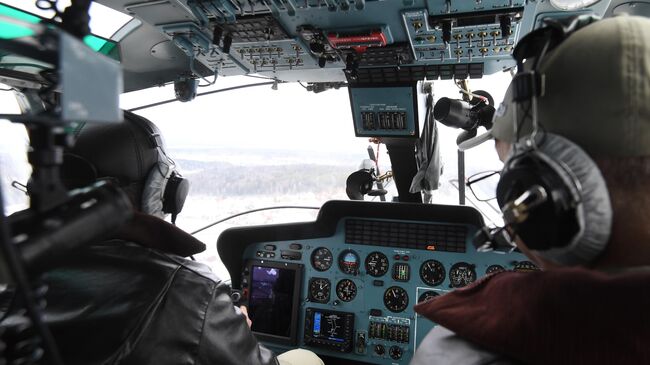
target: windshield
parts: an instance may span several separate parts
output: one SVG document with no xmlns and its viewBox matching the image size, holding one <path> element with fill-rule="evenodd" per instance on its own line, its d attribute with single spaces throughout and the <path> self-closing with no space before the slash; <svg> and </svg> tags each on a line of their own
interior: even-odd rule
<svg viewBox="0 0 650 365">
<path fill-rule="evenodd" d="M 244 211 L 271 206 L 294 206 L 317 207 L 331 199 L 347 199 L 345 183 L 349 174 L 357 170 L 368 156 L 367 147 L 372 146 L 381 173 L 392 170 L 385 145 L 371 144 L 367 138 L 355 138 L 347 88 L 331 90 L 317 94 L 306 91 L 300 83 L 280 83 L 277 88 L 270 85 L 237 90 L 200 97 L 188 103 L 175 102 L 137 111 L 158 125 L 164 135 L 169 155 L 175 159 L 181 173 L 191 181 L 191 189 L 183 211 L 176 221 L 180 228 L 193 232 L 216 221 Z M 238 217 L 198 233 L 196 237 L 206 243 L 208 249 L 196 258 L 211 266 L 221 278 L 229 277 L 216 252 L 216 239 L 224 229 L 234 226 L 252 225 L 314 220 L 318 210 L 285 209 L 264 211 Z M 2 123 L 2 166 L 14 166 L 8 175 L 3 175 L 3 188 L 10 200 L 10 211 L 26 206 L 25 194 L 8 186 L 15 180 L 25 184 L 29 171 L 25 158 L 26 136 L 17 139 L 10 133 L 24 133 L 24 127 Z M 440 136 L 440 151 L 443 168 L 439 189 L 433 194 L 433 202 L 439 204 L 458 204 L 458 154 L 455 140 L 460 131 L 438 124 Z M 91 11 L 91 28 L 94 33 L 108 38 L 131 18 L 94 2 Z M 484 144 L 465 153 L 466 176 L 502 168 L 491 143 Z M 174 91 L 171 85 L 122 94 L 121 106 L 126 109 L 173 98 Z M 511 79 L 508 73 L 498 73 L 479 80 L 470 80 L 470 89 L 488 91 L 499 104 Z M 466 204 L 479 208 L 488 225 L 498 225 L 502 222 L 495 200 L 478 201 L 467 188 Z M 219 77 L 214 86 L 198 88 L 202 92 L 267 81 L 252 76 Z M 460 92 L 452 80 L 434 82 L 435 100 L 442 97 L 461 98 Z M 36 10 L 31 2 L 9 1 L 5 3 L 51 18 L 53 12 Z M 483 190 L 482 195 L 493 195 L 494 187 L 486 179 L 483 184 L 473 186 L 473 191 Z M 393 181 L 386 184 L 388 202 L 397 194 Z M 68 6 L 67 2 L 59 1 L 59 9 Z M 3 103 L 3 109 L 11 108 L 11 104 Z M 2 95 L 12 97 L 9 91 Z M 116 21 L 101 21 L 110 18 Z"/>
<path fill-rule="evenodd" d="M 345 183 L 349 174 L 359 169 L 363 160 L 368 158 L 367 146 L 371 145 L 378 157 L 380 173 L 391 169 L 386 147 L 369 142 L 368 138 L 355 138 L 347 89 L 330 90 L 319 94 L 308 92 L 298 83 L 280 83 L 276 91 L 269 85 L 204 96 L 187 103 L 176 102 L 136 111 L 157 124 L 164 136 L 168 151 L 178 165 L 181 172 L 192 184 L 183 212 L 178 216 L 177 225 L 190 233 L 220 219 L 248 210 L 265 207 L 293 205 L 319 207 L 330 199 L 346 199 Z M 288 209 L 263 211 L 235 218 L 197 234 L 197 238 L 206 243 L 208 250 L 196 257 L 211 266 L 220 277 L 229 277 L 216 253 L 216 242 L 220 233 L 228 227 L 315 220 L 317 210 Z M 434 193 L 434 204 L 458 204 L 457 148 L 455 143 L 459 130 L 439 125 L 441 140 L 441 153 L 444 169 L 439 190 Z M 491 142 L 466 152 L 466 176 L 488 170 L 497 170 L 502 167 Z M 168 86 L 124 94 L 121 99 L 122 107 L 127 109 L 172 98 L 174 87 Z M 473 89 L 488 90 L 496 100 L 501 100 L 510 79 L 510 74 L 496 74 L 470 83 Z M 495 204 L 478 202 L 467 190 L 467 204 L 480 208 L 488 224 L 500 224 L 500 215 Z M 201 92 L 266 81 L 242 76 L 220 78 L 214 86 L 201 88 Z M 434 86 L 435 97 L 460 98 L 458 87 L 450 80 L 436 82 Z M 387 184 L 387 201 L 397 194 L 392 181 Z"/>
</svg>

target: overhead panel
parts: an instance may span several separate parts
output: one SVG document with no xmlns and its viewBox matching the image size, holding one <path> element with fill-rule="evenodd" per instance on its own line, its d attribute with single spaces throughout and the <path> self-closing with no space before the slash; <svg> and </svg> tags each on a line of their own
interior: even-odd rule
<svg viewBox="0 0 650 365">
<path fill-rule="evenodd" d="M 512 68 L 515 64 L 511 56 L 516 42 L 533 29 L 540 26 L 545 17 L 562 17 L 577 14 L 603 15 L 611 1 L 602 0 L 584 9 L 569 11 L 558 10 L 547 1 L 503 0 L 251 0 L 162 0 L 127 3 L 120 0 L 106 5 L 120 8 L 160 31 L 162 35 L 183 53 L 188 60 L 170 59 L 176 72 L 159 66 L 167 73 L 155 79 L 164 82 L 193 74 L 208 78 L 212 75 L 237 75 L 255 73 L 288 81 L 319 82 L 348 82 L 355 85 L 415 82 L 425 77 L 429 79 L 475 78 Z M 135 70 L 146 64 L 159 65 L 161 58 L 152 48 L 161 42 L 158 38 L 155 43 L 145 45 L 155 60 L 126 57 L 125 69 Z M 146 31 L 145 27 L 136 30 L 124 40 Z M 147 80 L 154 79 L 151 74 L 143 75 Z"/>
<path fill-rule="evenodd" d="M 479 62 L 483 63 L 501 59 L 506 62 L 510 61 L 510 56 L 517 38 L 524 7 L 514 7 L 500 10 L 493 10 L 482 13 L 460 13 L 437 15 L 430 15 L 426 9 L 415 11 L 408 11 L 403 13 L 404 22 L 414 54 L 415 59 L 421 62 L 428 62 L 438 64 L 451 64 Z"/>
</svg>

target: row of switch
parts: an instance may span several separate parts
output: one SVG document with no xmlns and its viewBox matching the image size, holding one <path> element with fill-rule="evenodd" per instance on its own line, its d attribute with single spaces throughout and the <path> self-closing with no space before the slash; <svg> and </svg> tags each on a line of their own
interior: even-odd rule
<svg viewBox="0 0 650 365">
<path fill-rule="evenodd" d="M 370 322 L 369 327 L 369 338 L 380 339 L 396 342 L 405 343 L 409 343 L 409 335 L 410 327 L 402 325 L 392 324 L 381 322 Z"/>
</svg>

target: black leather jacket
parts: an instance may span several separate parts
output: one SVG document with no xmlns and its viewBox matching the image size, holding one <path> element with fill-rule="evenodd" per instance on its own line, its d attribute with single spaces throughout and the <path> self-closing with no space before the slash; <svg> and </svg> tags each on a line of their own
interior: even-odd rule
<svg viewBox="0 0 650 365">
<path fill-rule="evenodd" d="M 242 315 L 237 314 L 229 295 L 230 288 L 217 278 L 205 265 L 124 241 L 112 240 L 86 248 L 74 257 L 74 261 L 47 273 L 43 278 L 49 288 L 45 316 L 66 364 L 157 364 L 278 364 L 274 354 L 257 342 Z"/>
</svg>

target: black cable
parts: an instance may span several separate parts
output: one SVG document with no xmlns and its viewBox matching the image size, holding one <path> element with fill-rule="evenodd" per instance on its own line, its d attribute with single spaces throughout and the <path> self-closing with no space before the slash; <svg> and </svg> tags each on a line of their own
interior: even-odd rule
<svg viewBox="0 0 650 365">
<path fill-rule="evenodd" d="M 41 70 L 49 70 L 52 68 L 51 67 L 43 65 L 36 64 L 30 63 L 3 63 L 2 66 L 3 68 L 16 67 L 30 67 L 37 68 Z"/>
<path fill-rule="evenodd" d="M 249 74 L 243 76 L 247 77 L 260 79 L 269 80 L 275 80 L 275 78 L 262 76 L 252 75 L 247 75 Z"/>
<path fill-rule="evenodd" d="M 8 222 L 4 214 L 4 210 L 2 193 L 0 191 L 0 246 L 6 263 L 16 285 L 17 292 L 21 295 L 27 313 L 36 332 L 41 338 L 43 347 L 45 351 L 48 364 L 58 365 L 63 364 L 55 344 L 54 338 L 44 322 L 42 314 L 38 306 L 35 293 L 31 289 L 25 268 L 15 246 L 12 242 Z"/>
<path fill-rule="evenodd" d="M 256 212 L 268 210 L 283 209 L 302 209 L 319 210 L 321 207 L 297 206 L 277 206 L 273 207 L 268 207 L 255 209 L 242 212 L 232 215 L 212 223 L 208 225 L 190 233 L 192 235 L 194 235 L 218 224 L 237 217 L 248 214 Z"/>
<path fill-rule="evenodd" d="M 54 11 L 54 16 L 50 19 L 61 20 L 63 13 L 58 9 L 57 4 L 57 0 L 36 0 L 35 5 L 38 9 L 46 11 Z"/>
<path fill-rule="evenodd" d="M 240 85 L 238 86 L 221 89 L 209 91 L 196 94 L 197 97 L 216 93 L 234 90 L 246 88 L 251 87 L 269 85 L 274 85 L 275 81 L 271 82 L 264 82 L 253 84 Z M 173 99 L 165 100 L 163 101 L 145 105 L 129 109 L 128 111 L 132 112 L 148 108 L 166 104 L 178 101 L 178 99 Z M 278 81 L 283 82 L 284 81 Z"/>
</svg>

